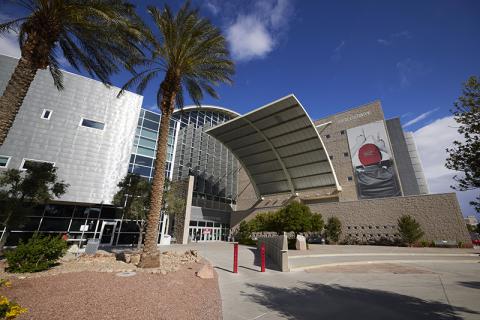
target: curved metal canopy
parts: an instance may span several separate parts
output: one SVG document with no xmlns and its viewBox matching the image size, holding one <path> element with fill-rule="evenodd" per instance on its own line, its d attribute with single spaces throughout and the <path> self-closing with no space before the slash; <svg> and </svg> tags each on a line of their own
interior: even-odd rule
<svg viewBox="0 0 480 320">
<path fill-rule="evenodd" d="M 311 119 L 294 95 L 290 95 L 258 109 L 207 130 L 206 132 L 224 144 L 238 159 L 248 174 L 258 196 L 289 192 L 295 194 L 299 191 L 313 188 L 333 186 L 339 187 L 333 168 L 322 141 Z"/>
</svg>

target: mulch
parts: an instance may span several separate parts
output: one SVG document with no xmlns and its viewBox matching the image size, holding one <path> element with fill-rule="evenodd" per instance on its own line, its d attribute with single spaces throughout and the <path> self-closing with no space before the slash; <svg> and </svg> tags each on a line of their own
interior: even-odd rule
<svg viewBox="0 0 480 320">
<path fill-rule="evenodd" d="M 157 273 L 139 272 L 135 275 L 130 277 L 120 277 L 110 272 L 81 272 L 67 273 L 22 279 L 12 278 L 12 288 L 0 288 L 0 294 L 5 295 L 28 309 L 28 312 L 17 319 L 46 319 L 50 320 L 61 319 L 93 319 L 97 320 L 108 319 L 222 319 L 221 301 L 217 277 L 213 279 L 201 279 L 195 276 L 195 272 L 200 269 L 202 263 L 190 263 L 181 267 L 178 271 L 164 275 Z"/>
</svg>

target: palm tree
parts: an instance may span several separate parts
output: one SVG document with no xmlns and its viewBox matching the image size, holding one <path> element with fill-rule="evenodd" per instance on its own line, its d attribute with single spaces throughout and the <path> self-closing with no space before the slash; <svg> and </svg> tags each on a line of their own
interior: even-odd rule
<svg viewBox="0 0 480 320">
<path fill-rule="evenodd" d="M 232 83 L 231 77 L 234 72 L 234 65 L 230 58 L 226 40 L 218 29 L 207 20 L 199 16 L 198 11 L 191 9 L 188 1 L 179 10 L 175 16 L 167 5 L 162 11 L 154 7 L 148 7 L 148 11 L 160 33 L 160 38 L 152 43 L 152 56 L 143 60 L 144 70 L 133 74 L 132 78 L 125 84 L 122 90 L 133 87 L 141 94 L 148 84 L 159 75 L 163 75 L 163 80 L 159 83 L 157 91 L 157 104 L 162 113 L 155 163 L 156 172 L 152 184 L 152 194 L 145 239 L 145 243 L 141 256 L 141 267 L 155 267 L 160 264 L 159 253 L 157 247 L 158 229 L 161 210 L 165 177 L 165 163 L 167 142 L 170 119 L 175 107 L 182 108 L 185 90 L 196 105 L 200 106 L 205 92 L 212 97 L 219 98 L 214 87 L 221 83 Z"/>
<path fill-rule="evenodd" d="M 84 69 L 93 77 L 97 77 L 107 86 L 111 84 L 109 79 L 110 75 L 120 70 L 120 65 L 130 68 L 129 59 L 141 56 L 140 46 L 149 33 L 144 26 L 140 18 L 135 13 L 134 6 L 125 1 L 117 0 L 18 0 L 14 2 L 28 11 L 29 15 L 0 24 L 0 35 L 11 31 L 18 32 L 18 38 L 21 50 L 21 57 L 0 99 L 0 146 L 3 144 L 27 93 L 30 86 L 38 70 L 49 68 L 55 85 L 59 90 L 63 89 L 62 73 L 59 68 L 59 53 L 61 52 L 70 65 L 77 70 Z"/>
</svg>

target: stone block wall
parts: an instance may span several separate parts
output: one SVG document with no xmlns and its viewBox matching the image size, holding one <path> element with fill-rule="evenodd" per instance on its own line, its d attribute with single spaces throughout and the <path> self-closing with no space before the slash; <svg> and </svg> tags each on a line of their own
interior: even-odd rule
<svg viewBox="0 0 480 320">
<path fill-rule="evenodd" d="M 362 200 L 358 201 L 336 202 L 313 204 L 308 204 L 313 213 L 320 213 L 325 221 L 332 216 L 338 217 L 342 224 L 342 232 L 340 240 L 344 240 L 348 236 L 362 240 L 384 237 L 391 238 L 398 234 L 397 227 L 397 221 L 400 216 L 407 214 L 415 218 L 420 224 L 425 233 L 424 240 L 428 241 L 443 240 L 451 240 L 457 242 L 472 243 L 465 225 L 455 193 L 447 193 L 445 194 L 435 194 Z M 283 206 L 265 209 L 256 207 L 251 209 L 232 213 L 231 220 L 232 229 L 244 219 L 248 221 L 261 212 L 277 210 Z"/>
</svg>

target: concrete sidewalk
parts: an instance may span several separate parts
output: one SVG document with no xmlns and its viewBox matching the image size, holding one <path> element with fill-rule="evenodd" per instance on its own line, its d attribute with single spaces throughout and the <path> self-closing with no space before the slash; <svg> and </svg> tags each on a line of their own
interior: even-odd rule
<svg viewBox="0 0 480 320">
<path fill-rule="evenodd" d="M 463 255 L 476 255 L 477 251 L 452 249 L 429 250 L 432 248 L 407 248 L 348 246 L 326 246 L 311 251 L 314 255 L 324 251 L 334 263 L 343 255 L 362 254 L 362 258 L 374 259 L 376 263 L 361 262 L 342 266 L 315 268 L 304 271 L 284 273 L 267 269 L 266 273 L 260 273 L 255 260 L 255 248 L 240 246 L 239 253 L 239 274 L 231 274 L 233 259 L 233 244 L 220 242 L 192 244 L 187 246 L 173 245 L 161 249 L 183 251 L 189 249 L 198 250 L 200 254 L 212 262 L 219 276 L 219 283 L 222 300 L 223 318 L 227 320 L 254 319 L 387 319 L 480 319 L 480 265 L 474 256 L 465 258 Z M 385 263 L 383 254 L 391 254 L 392 260 Z M 406 255 L 416 253 L 416 259 Z M 440 255 L 436 261 L 431 254 Z M 458 263 L 466 258 L 468 263 Z M 404 263 L 405 257 L 412 262 Z M 443 263 L 437 262 L 447 260 Z"/>
</svg>

